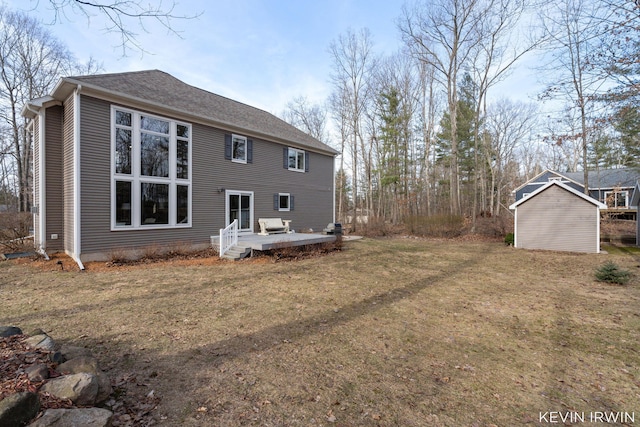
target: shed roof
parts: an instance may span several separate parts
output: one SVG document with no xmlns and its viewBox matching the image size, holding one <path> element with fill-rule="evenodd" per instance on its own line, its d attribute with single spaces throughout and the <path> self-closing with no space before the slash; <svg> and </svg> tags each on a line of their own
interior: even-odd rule
<svg viewBox="0 0 640 427">
<path fill-rule="evenodd" d="M 158 70 L 146 70 L 144 71 L 65 77 L 61 79 L 52 94 L 53 98 L 63 100 L 75 88 L 81 87 L 83 91 L 114 96 L 173 111 L 194 117 L 214 126 L 229 130 L 247 133 L 253 136 L 270 139 L 276 142 L 286 143 L 332 155 L 338 154 L 337 151 L 272 114 L 265 111 L 187 84 L 165 72 Z M 31 102 L 31 106 L 39 107 Z"/>
<path fill-rule="evenodd" d="M 578 191 L 571 187 L 559 181 L 550 181 L 539 188 L 526 197 L 524 197 L 509 206 L 509 209 L 516 209 L 519 205 L 524 203 L 532 199 L 537 195 L 541 193 L 551 187 L 555 185 L 590 203 L 594 204 L 596 206 L 601 209 L 605 209 L 607 208 L 606 204 L 602 203 L 595 199 Z"/>
</svg>

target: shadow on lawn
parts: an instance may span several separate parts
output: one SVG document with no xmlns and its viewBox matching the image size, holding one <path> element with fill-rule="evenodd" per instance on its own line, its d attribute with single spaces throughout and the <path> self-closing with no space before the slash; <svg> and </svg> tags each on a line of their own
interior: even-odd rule
<svg viewBox="0 0 640 427">
<path fill-rule="evenodd" d="M 442 280 L 474 269 L 491 255 L 493 248 L 488 249 L 472 259 L 466 258 L 460 261 L 456 261 L 437 273 L 381 293 L 339 307 L 337 311 L 332 308 L 321 313 L 297 320 L 265 327 L 258 331 L 250 333 L 241 333 L 198 346 L 163 355 L 145 351 L 146 354 L 139 354 L 131 337 L 102 336 L 92 344 L 90 340 L 86 341 L 89 346 L 94 345 L 107 349 L 111 346 L 119 346 L 120 352 L 125 351 L 127 357 L 110 363 L 112 368 L 121 372 L 129 370 L 144 369 L 146 373 L 141 372 L 141 377 L 161 367 L 166 367 L 163 381 L 172 383 L 176 389 L 180 389 L 180 384 L 199 384 L 213 380 L 195 366 L 206 366 L 206 370 L 219 371 L 224 364 L 242 359 L 253 353 L 264 352 L 287 343 L 294 343 L 303 338 L 316 335 L 323 335 L 344 325 L 355 319 L 380 311 L 404 299 L 412 298 L 425 289 L 439 284 Z M 191 396 L 183 392 L 172 396 L 181 408 L 194 407 L 202 396 Z M 161 296 L 153 294 L 152 298 L 168 298 L 174 293 L 166 290 Z M 154 384 L 153 378 L 147 381 Z M 144 358 L 149 361 L 143 363 Z"/>
</svg>

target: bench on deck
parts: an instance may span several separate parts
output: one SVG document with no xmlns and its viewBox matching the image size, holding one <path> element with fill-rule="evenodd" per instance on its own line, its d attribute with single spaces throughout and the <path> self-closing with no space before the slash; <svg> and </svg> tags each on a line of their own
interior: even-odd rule
<svg viewBox="0 0 640 427">
<path fill-rule="evenodd" d="M 290 226 L 291 220 L 283 220 L 280 218 L 260 218 L 258 221 L 261 231 L 257 234 L 262 235 L 267 235 L 277 233 L 290 233 Z"/>
</svg>

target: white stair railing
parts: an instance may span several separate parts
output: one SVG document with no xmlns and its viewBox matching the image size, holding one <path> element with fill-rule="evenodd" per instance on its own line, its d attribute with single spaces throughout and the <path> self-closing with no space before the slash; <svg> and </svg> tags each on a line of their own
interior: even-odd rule
<svg viewBox="0 0 640 427">
<path fill-rule="evenodd" d="M 220 230 L 219 243 L 219 256 L 221 257 L 232 247 L 238 243 L 238 222 L 236 218 L 232 223 L 225 228 Z"/>
</svg>

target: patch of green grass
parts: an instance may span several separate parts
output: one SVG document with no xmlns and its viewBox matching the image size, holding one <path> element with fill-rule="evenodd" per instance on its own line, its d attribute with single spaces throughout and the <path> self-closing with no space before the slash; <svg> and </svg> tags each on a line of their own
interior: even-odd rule
<svg viewBox="0 0 640 427">
<path fill-rule="evenodd" d="M 634 246 L 618 246 L 614 245 L 602 244 L 601 249 L 611 255 L 623 255 L 640 256 L 640 247 Z"/>
</svg>

